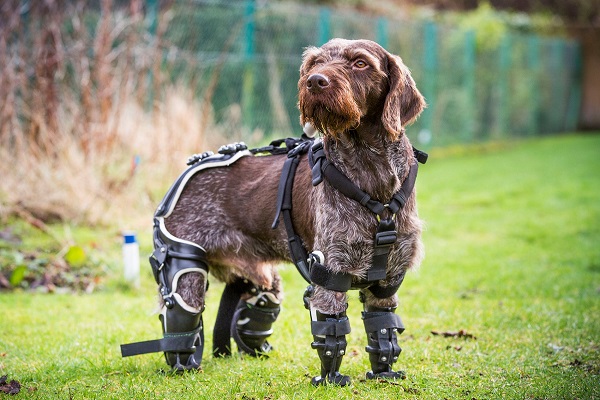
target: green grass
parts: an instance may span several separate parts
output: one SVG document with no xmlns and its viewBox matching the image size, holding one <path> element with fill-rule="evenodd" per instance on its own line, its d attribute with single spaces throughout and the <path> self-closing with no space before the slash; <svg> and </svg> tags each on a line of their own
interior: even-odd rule
<svg viewBox="0 0 600 400">
<path fill-rule="evenodd" d="M 160 354 L 120 359 L 119 343 L 158 338 L 161 330 L 155 314 L 155 284 L 146 268 L 140 291 L 120 290 L 122 285 L 108 285 L 105 291 L 91 295 L 49 295 L 18 292 L 0 294 L 0 373 L 23 384 L 22 392 L 16 397 L 70 399 L 109 398 L 173 399 L 177 398 L 244 399 L 346 399 L 440 398 L 583 399 L 600 398 L 600 134 L 562 136 L 510 144 L 499 149 L 474 148 L 459 155 L 436 152 L 420 170 L 418 189 L 420 212 L 428 227 L 424 234 L 427 256 L 420 270 L 408 275 L 401 289 L 399 310 L 407 329 L 401 337 L 402 354 L 398 366 L 407 371 L 408 379 L 393 384 L 363 380 L 364 372 L 369 368 L 357 294 L 352 291 L 349 314 L 353 328 L 342 370 L 353 378 L 353 386 L 312 388 L 308 380 L 319 371 L 316 353 L 310 347 L 309 317 L 302 305 L 303 281 L 290 265 L 282 270 L 287 296 L 271 342 L 276 349 L 269 360 L 245 358 L 213 359 L 208 353 L 221 284 L 211 284 L 205 319 L 208 342 L 202 372 L 178 376 L 160 372 L 166 367 Z M 462 331 L 475 335 L 477 339 L 447 338 L 431 335 L 431 331 Z"/>
</svg>

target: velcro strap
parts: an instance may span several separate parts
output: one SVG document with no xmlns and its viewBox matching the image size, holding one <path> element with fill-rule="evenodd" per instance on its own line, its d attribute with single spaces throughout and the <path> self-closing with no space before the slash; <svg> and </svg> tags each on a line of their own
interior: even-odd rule
<svg viewBox="0 0 600 400">
<path fill-rule="evenodd" d="M 256 338 L 263 338 L 265 339 L 272 335 L 273 331 L 273 329 L 271 329 L 264 331 L 250 330 L 238 329 L 238 334 L 241 336 L 250 336 Z"/>
<path fill-rule="evenodd" d="M 191 352 L 195 351 L 195 343 L 200 329 L 189 332 L 165 334 L 166 336 L 161 339 L 138 342 L 120 345 L 121 349 L 122 357 L 126 357 L 143 354 L 159 352 Z"/>
<path fill-rule="evenodd" d="M 368 289 L 376 298 L 383 299 L 393 296 L 398 290 L 402 282 L 395 285 L 387 286 L 383 287 L 378 284 L 377 283 L 368 287 Z"/>
<path fill-rule="evenodd" d="M 335 273 L 327 269 L 326 267 L 319 263 L 315 262 L 311 267 L 310 274 L 311 282 L 326 289 L 341 292 L 346 292 L 351 288 L 352 282 L 352 277 L 350 274 L 342 273 Z"/>
<path fill-rule="evenodd" d="M 391 312 L 377 313 L 373 312 L 363 312 L 363 316 L 365 331 L 368 333 L 380 330 L 381 329 L 390 329 L 395 328 L 399 330 L 404 330 L 404 326 L 401 320 L 400 316 Z M 379 315 L 369 315 L 371 314 L 381 314 Z"/>
<path fill-rule="evenodd" d="M 371 267 L 367 271 L 367 281 L 372 282 L 382 280 L 386 278 L 388 255 L 389 257 L 389 245 L 387 246 L 376 246 L 374 250 Z"/>
<path fill-rule="evenodd" d="M 350 333 L 351 329 L 349 321 L 347 317 L 340 319 L 335 319 L 329 318 L 325 321 L 311 321 L 311 333 L 314 335 L 320 335 L 340 337 Z"/>
<path fill-rule="evenodd" d="M 256 322 L 271 323 L 275 321 L 279 313 L 280 309 L 279 307 L 268 307 L 252 306 L 248 306 L 248 308 L 244 314 L 244 317 L 250 318 L 251 320 Z"/>
</svg>

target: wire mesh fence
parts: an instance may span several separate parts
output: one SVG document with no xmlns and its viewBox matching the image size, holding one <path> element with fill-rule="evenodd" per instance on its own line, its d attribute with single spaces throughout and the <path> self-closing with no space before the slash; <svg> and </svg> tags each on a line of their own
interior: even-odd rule
<svg viewBox="0 0 600 400">
<path fill-rule="evenodd" d="M 73 100 L 90 101 L 82 87 L 85 74 L 82 65 L 82 57 L 103 65 L 108 75 L 129 74 L 126 82 L 116 79 L 111 93 L 101 90 L 102 82 L 92 82 L 91 91 L 113 101 L 123 87 L 132 87 L 149 109 L 163 100 L 167 88 L 186 87 L 200 103 L 205 127 L 215 125 L 232 138 L 254 142 L 273 136 L 297 136 L 300 132 L 297 104 L 297 79 L 303 48 L 312 45 L 317 46 L 334 37 L 373 39 L 402 57 L 427 101 L 428 107 L 408 132 L 420 145 L 426 147 L 568 131 L 576 128 L 579 109 L 581 56 L 578 44 L 569 40 L 513 33 L 504 35 L 500 41 L 488 43 L 472 31 L 390 15 L 378 16 L 298 4 L 260 1 L 145 0 L 118 1 L 76 2 L 74 8 L 65 8 L 57 30 L 66 56 L 59 74 L 45 76 L 52 85 L 72 85 Z M 37 45 L 23 39 L 43 25 L 19 2 L 19 30 L 13 31 L 10 24 L 4 24 L 4 48 L 0 49 L 10 60 L 19 53 L 23 64 L 28 62 L 26 53 L 17 47 Z M 102 17 L 109 9 L 112 21 L 105 58 L 99 62 L 93 54 L 102 51 L 100 39 Z M 2 124 L 23 124 L 28 114 L 17 106 L 13 113 L 2 112 Z M 21 89 L 10 92 L 16 103 L 26 103 L 30 95 Z M 78 35 L 86 36 L 85 41 L 67 40 Z M 87 29 L 74 23 L 73 12 Z M 131 16 L 136 4 L 139 19 Z M 91 66 L 92 78 L 99 68 Z M 16 74 L 19 69 L 13 66 L 9 70 Z M 118 31 L 120 21 L 126 21 Z"/>
<path fill-rule="evenodd" d="M 476 33 L 423 21 L 414 21 L 336 11 L 330 9 L 278 3 L 232 2 L 204 2 L 180 0 L 172 6 L 173 17 L 164 35 L 165 42 L 196 56 L 199 64 L 176 67 L 178 60 L 164 66 L 174 72 L 168 75 L 173 79 L 180 79 L 187 74 L 204 74 L 195 83 L 196 93 L 205 93 L 210 100 L 216 121 L 246 132 L 259 131 L 265 134 L 286 135 L 298 131 L 297 89 L 296 84 L 303 49 L 310 45 L 319 45 L 334 37 L 371 39 L 377 41 L 393 53 L 400 55 L 411 70 L 417 84 L 427 99 L 428 107 L 410 131 L 422 145 L 436 145 L 504 138 L 513 135 L 523 136 L 572 130 L 576 128 L 580 94 L 580 57 L 578 44 L 559 38 L 548 38 L 531 35 L 506 34 L 499 43 L 486 44 L 476 40 Z M 210 77 L 217 82 L 211 87 Z"/>
</svg>

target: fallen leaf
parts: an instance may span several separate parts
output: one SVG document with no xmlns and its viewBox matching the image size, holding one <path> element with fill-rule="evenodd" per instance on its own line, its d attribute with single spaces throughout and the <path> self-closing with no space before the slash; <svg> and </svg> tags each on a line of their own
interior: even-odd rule
<svg viewBox="0 0 600 400">
<path fill-rule="evenodd" d="M 2 392 L 8 394 L 18 394 L 20 391 L 21 386 L 19 382 L 12 379 L 9 383 L 5 383 L 7 382 L 7 375 L 0 377 L 0 392 Z"/>
<path fill-rule="evenodd" d="M 25 265 L 18 265 L 13 271 L 10 278 L 10 285 L 14 287 L 19 285 L 23 280 L 29 268 Z"/>
<path fill-rule="evenodd" d="M 74 267 L 80 267 L 87 261 L 87 256 L 85 250 L 80 246 L 75 245 L 70 247 L 64 257 L 65 261 L 70 265 Z"/>
<path fill-rule="evenodd" d="M 447 331 L 443 332 L 435 331 L 431 331 L 431 334 L 438 336 L 449 337 L 455 337 L 467 339 L 472 339 L 476 340 L 477 339 L 474 335 L 469 333 L 464 330 L 461 330 L 457 331 Z"/>
</svg>

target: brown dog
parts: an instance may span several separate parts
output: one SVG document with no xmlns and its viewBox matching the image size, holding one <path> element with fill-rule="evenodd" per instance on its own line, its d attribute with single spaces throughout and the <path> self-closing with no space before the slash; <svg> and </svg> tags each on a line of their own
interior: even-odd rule
<svg viewBox="0 0 600 400">
<path fill-rule="evenodd" d="M 311 170 L 305 155 L 301 158 L 293 186 L 292 215 L 295 229 L 307 249 L 323 252 L 319 262 L 322 272 L 352 277 L 351 288 L 360 288 L 372 370 L 367 377 L 397 378 L 402 376 L 390 368 L 400 352 L 395 333 L 403 330 L 401 322 L 393 312 L 399 303 L 396 292 L 407 270 L 419 264 L 422 256 L 421 225 L 417 212 L 414 191 L 410 191 L 402 208 L 394 214 L 387 203 L 401 188 L 415 162 L 412 146 L 404 133 L 404 127 L 419 115 L 425 104 L 407 68 L 398 57 L 391 54 L 372 41 L 334 39 L 319 48 L 310 47 L 304 52 L 298 85 L 302 125 L 309 123 L 321 132 L 325 158 L 368 196 L 384 205 L 384 211 L 378 214 L 345 195 L 326 179 L 314 188 L 311 184 Z M 266 299 L 275 308 L 282 296 L 281 280 L 276 270 L 277 264 L 290 259 L 286 232 L 282 225 L 272 230 L 271 223 L 275 214 L 278 185 L 285 156 L 243 157 L 226 168 L 211 168 L 194 175 L 183 189 L 176 205 L 164 221 L 166 230 L 176 237 L 200 246 L 206 251 L 206 261 L 215 277 L 230 284 L 241 281 L 252 284 L 252 290 L 239 290 L 242 299 L 251 307 L 256 305 L 256 293 L 269 294 L 258 300 L 264 305 Z M 317 349 L 321 360 L 321 375 L 313 379 L 313 385 L 329 382 L 344 385 L 350 380 L 338 372 L 346 344 L 344 335 L 350 331 L 345 312 L 348 303 L 345 289 L 318 283 L 306 292 L 312 318 L 313 348 Z M 201 312 L 204 305 L 206 274 L 191 272 L 179 276 L 175 291 L 189 308 Z M 375 281 L 366 280 L 377 250 L 373 240 L 383 219 L 395 230 L 394 241 L 388 249 L 385 276 Z M 271 332 L 263 332 L 263 339 Z"/>
</svg>

